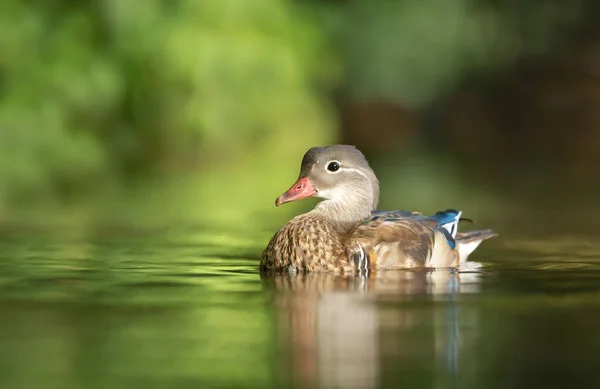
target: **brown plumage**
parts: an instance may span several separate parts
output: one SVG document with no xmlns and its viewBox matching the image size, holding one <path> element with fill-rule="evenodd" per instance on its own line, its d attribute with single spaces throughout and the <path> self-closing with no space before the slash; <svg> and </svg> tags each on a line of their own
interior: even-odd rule
<svg viewBox="0 0 600 389">
<path fill-rule="evenodd" d="M 362 271 L 370 269 L 381 269 L 427 267 L 458 267 L 482 241 L 496 235 L 491 230 L 456 233 L 461 211 L 447 210 L 430 217 L 414 212 L 396 211 L 386 212 L 374 211 L 378 203 L 379 193 L 378 180 L 361 152 L 352 146 L 335 145 L 310 149 L 303 158 L 300 175 L 296 183 L 276 200 L 276 205 L 312 196 L 324 198 L 312 211 L 295 217 L 275 234 L 262 254 L 260 268 L 262 272 L 331 271 Z"/>
<path fill-rule="evenodd" d="M 278 272 L 291 270 L 326 271 L 349 268 L 348 263 L 344 255 L 344 237 L 339 235 L 331 223 L 317 215 L 307 213 L 295 217 L 282 228 L 273 238 L 268 245 L 263 254 L 261 262 L 261 270 L 272 270 Z"/>
</svg>

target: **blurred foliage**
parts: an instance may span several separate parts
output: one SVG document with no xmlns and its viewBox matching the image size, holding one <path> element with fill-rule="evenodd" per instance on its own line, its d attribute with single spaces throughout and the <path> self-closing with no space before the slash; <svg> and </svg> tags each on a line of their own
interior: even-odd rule
<svg viewBox="0 0 600 389">
<path fill-rule="evenodd" d="M 7 0 L 0 3 L 0 154 L 3 158 L 0 169 L 0 205 L 59 197 L 74 189 L 97 190 L 132 180 L 141 175 L 193 169 L 196 165 L 218 167 L 254 153 L 262 155 L 279 142 L 284 133 L 302 130 L 307 139 L 323 139 L 329 119 L 312 88 L 312 82 L 329 71 L 327 56 L 322 49 L 320 31 L 287 3 L 274 0 L 178 1 L 133 1 L 107 0 L 95 2 L 33 1 Z M 283 151 L 297 145 L 282 145 Z"/>
<path fill-rule="evenodd" d="M 233 219 L 256 215 L 247 209 L 272 210 L 272 200 L 292 182 L 302 153 L 313 145 L 334 142 L 338 135 L 332 95 L 334 91 L 359 100 L 386 100 L 409 107 L 425 108 L 470 78 L 508 68 L 519 58 L 546 53 L 567 39 L 583 16 L 585 0 L 568 3 L 556 1 L 480 1 L 458 0 L 389 1 L 177 0 L 104 0 L 85 2 L 4 0 L 0 4 L 0 217 L 4 221 L 15 215 L 47 219 L 38 206 L 63 204 L 76 209 L 74 217 L 115 213 L 125 220 L 151 214 L 166 214 Z M 149 200 L 121 201 L 123 188 L 129 190 L 125 198 L 142 191 Z M 184 177 L 195 176 L 191 183 Z M 177 182 L 162 180 L 175 177 Z"/>
</svg>

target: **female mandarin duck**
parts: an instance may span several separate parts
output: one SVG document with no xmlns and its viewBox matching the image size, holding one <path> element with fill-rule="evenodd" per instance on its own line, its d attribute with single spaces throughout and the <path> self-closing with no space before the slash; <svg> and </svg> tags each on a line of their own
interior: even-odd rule
<svg viewBox="0 0 600 389">
<path fill-rule="evenodd" d="M 396 211 L 375 211 L 379 198 L 379 186 L 378 179 L 361 152 L 353 146 L 343 145 L 310 148 L 303 157 L 299 178 L 294 185 L 276 200 L 276 206 L 289 202 L 313 196 L 324 199 L 311 211 L 297 216 L 285 225 L 274 235 L 261 257 L 260 268 L 262 272 L 315 271 L 360 271 L 372 269 L 382 269 L 428 267 L 455 267 L 463 263 L 481 242 L 496 235 L 490 230 L 456 233 L 462 212 L 455 210 L 447 210 L 428 217 L 416 212 Z"/>
</svg>

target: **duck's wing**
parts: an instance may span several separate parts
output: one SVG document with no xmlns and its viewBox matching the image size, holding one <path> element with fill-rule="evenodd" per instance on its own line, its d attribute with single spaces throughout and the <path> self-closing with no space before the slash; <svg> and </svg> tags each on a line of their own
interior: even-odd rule
<svg viewBox="0 0 600 389">
<path fill-rule="evenodd" d="M 457 232 L 458 223 L 463 220 L 472 222 L 473 220 L 461 218 L 462 214 L 462 211 L 454 209 L 446 209 L 448 210 L 438 212 L 434 215 L 430 216 L 426 216 L 419 212 L 413 212 L 400 210 L 388 211 L 373 211 L 371 218 L 366 220 L 361 224 L 368 224 L 377 220 L 386 220 L 390 221 L 408 219 L 418 221 L 432 228 L 442 227 L 448 231 L 452 237 L 455 237 Z"/>
<path fill-rule="evenodd" d="M 469 233 L 457 234 L 457 230 L 462 214 L 459 210 L 450 209 L 445 211 L 441 211 L 429 217 L 417 212 L 399 211 L 374 211 L 371 217 L 358 225 L 345 245 L 345 251 L 349 261 L 354 262 L 358 269 L 379 268 L 387 269 L 396 268 L 431 267 L 453 267 L 466 260 L 467 257 L 483 240 L 496 235 L 489 230 Z"/>
</svg>

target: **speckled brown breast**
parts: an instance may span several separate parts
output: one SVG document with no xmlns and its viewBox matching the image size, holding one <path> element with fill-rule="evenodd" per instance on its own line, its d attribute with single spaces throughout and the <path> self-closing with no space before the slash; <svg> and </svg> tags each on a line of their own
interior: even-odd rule
<svg viewBox="0 0 600 389">
<path fill-rule="evenodd" d="M 329 271 L 349 269 L 349 265 L 346 259 L 341 239 L 331 223 L 312 214 L 304 214 L 296 217 L 286 224 L 275 234 L 262 254 L 260 265 L 260 271 L 265 272 L 314 271 Z"/>
</svg>

